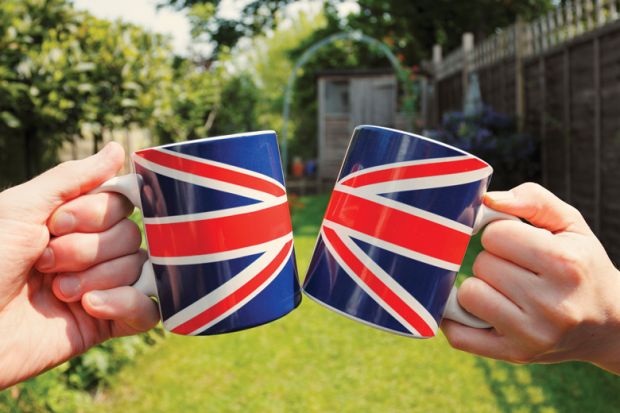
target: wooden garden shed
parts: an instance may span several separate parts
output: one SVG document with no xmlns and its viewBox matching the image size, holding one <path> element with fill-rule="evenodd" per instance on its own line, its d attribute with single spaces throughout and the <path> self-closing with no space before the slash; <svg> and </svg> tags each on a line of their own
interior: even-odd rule
<svg viewBox="0 0 620 413">
<path fill-rule="evenodd" d="M 318 170 L 319 178 L 324 181 L 333 181 L 337 176 L 350 138 L 353 130 L 357 125 L 370 124 L 400 129 L 406 129 L 407 125 L 406 116 L 398 112 L 398 84 L 396 76 L 392 69 L 372 69 L 370 70 L 336 70 L 322 71 L 317 74 L 318 90 Z"/>
</svg>

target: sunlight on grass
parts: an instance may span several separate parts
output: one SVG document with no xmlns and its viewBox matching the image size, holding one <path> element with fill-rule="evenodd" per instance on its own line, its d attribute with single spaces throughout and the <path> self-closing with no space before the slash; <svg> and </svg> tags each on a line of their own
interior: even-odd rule
<svg viewBox="0 0 620 413">
<path fill-rule="evenodd" d="M 620 379 L 585 364 L 571 363 L 555 366 L 516 366 L 476 357 L 451 349 L 443 336 L 429 340 L 415 340 L 382 332 L 359 324 L 326 310 L 306 299 L 299 308 L 279 321 L 257 328 L 227 335 L 208 337 L 185 337 L 170 335 L 168 339 L 138 358 L 120 374 L 110 390 L 103 394 L 93 406 L 85 407 L 85 411 L 126 412 L 375 412 L 524 412 L 551 413 L 607 411 L 606 407 L 615 405 Z M 327 196 L 298 198 L 293 204 L 296 252 L 300 273 L 304 273 L 308 265 L 323 212 L 327 202 Z M 467 257 L 470 266 L 478 246 Z"/>
</svg>

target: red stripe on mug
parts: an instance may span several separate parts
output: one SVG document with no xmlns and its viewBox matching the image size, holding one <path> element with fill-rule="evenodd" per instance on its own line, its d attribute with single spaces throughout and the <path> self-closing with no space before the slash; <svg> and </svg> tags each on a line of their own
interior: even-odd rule
<svg viewBox="0 0 620 413">
<path fill-rule="evenodd" d="M 256 211 L 224 217 L 193 221 L 157 224 L 146 224 L 145 229 L 151 255 L 157 257 L 173 257 L 199 255 L 228 251 L 265 243 L 289 234 L 292 230 L 289 211 L 287 201 L 278 205 Z"/>
<path fill-rule="evenodd" d="M 187 335 L 200 328 L 208 324 L 225 313 L 237 304 L 247 298 L 251 293 L 255 291 L 270 278 L 286 258 L 291 247 L 292 241 L 288 241 L 282 249 L 276 256 L 264 269 L 242 286 L 215 304 L 184 323 L 171 330 L 174 333 Z"/>
<path fill-rule="evenodd" d="M 340 257 L 358 278 L 378 296 L 391 308 L 419 332 L 423 337 L 431 337 L 435 335 L 433 329 L 404 301 L 382 281 L 350 251 L 334 230 L 324 227 L 323 230 L 327 239 Z"/>
<path fill-rule="evenodd" d="M 326 214 L 325 219 L 386 242 L 432 257 L 458 265 L 462 262 L 471 235 L 469 235 L 429 220 L 350 194 L 334 191 L 330 200 Z"/>
<path fill-rule="evenodd" d="M 184 158 L 170 154 L 157 150 L 147 150 L 135 153 L 144 159 L 162 166 L 202 177 L 221 181 L 245 187 L 276 196 L 281 196 L 285 194 L 284 189 L 276 184 L 261 178 L 218 166 L 208 164 L 198 161 Z"/>
<path fill-rule="evenodd" d="M 342 182 L 343 185 L 349 186 L 354 188 L 363 186 L 391 181 L 427 177 L 460 173 L 483 169 L 489 165 L 475 158 L 453 161 L 448 161 L 390 168 L 367 173 L 349 178 Z"/>
</svg>

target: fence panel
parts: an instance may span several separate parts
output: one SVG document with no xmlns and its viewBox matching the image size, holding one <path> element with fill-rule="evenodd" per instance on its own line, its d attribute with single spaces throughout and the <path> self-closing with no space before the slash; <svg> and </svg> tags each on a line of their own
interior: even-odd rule
<svg viewBox="0 0 620 413">
<path fill-rule="evenodd" d="M 600 214 L 601 240 L 606 247 L 610 256 L 615 259 L 616 265 L 620 265 L 620 33 L 611 33 L 600 38 L 601 59 L 600 64 L 601 94 L 601 203 Z"/>
<path fill-rule="evenodd" d="M 515 106 L 515 58 L 511 57 L 494 64 L 483 67 L 478 70 L 482 97 L 484 102 L 496 110 L 505 113 L 514 113 L 516 109 Z"/>
<path fill-rule="evenodd" d="M 520 111 L 525 131 L 541 141 L 541 163 L 544 185 L 556 194 L 577 207 L 600 237 L 616 264 L 620 264 L 620 24 L 617 1 L 592 2 L 593 7 L 587 7 L 587 2 L 568 3 L 566 10 L 542 18 L 523 26 L 521 34 L 509 35 L 520 23 L 505 30 L 498 37 L 485 40 L 472 51 L 473 68 L 454 66 L 459 59 L 447 57 L 451 63 L 449 69 L 436 72 L 434 112 L 440 117 L 444 112 L 462 109 L 464 70 L 472 69 L 478 73 L 483 101 L 496 110 L 518 116 L 517 96 L 523 96 L 524 102 Z M 522 47 L 511 47 L 509 53 L 500 53 L 492 47 L 506 48 L 512 41 L 523 41 Z M 517 73 L 523 73 L 522 82 L 516 82 Z M 517 91 L 517 83 L 522 83 L 522 89 Z M 463 57 L 462 48 L 457 56 Z"/>
<path fill-rule="evenodd" d="M 545 182 L 548 188 L 562 198 L 568 201 L 569 195 L 566 174 L 569 160 L 567 146 L 565 118 L 566 114 L 566 104 L 570 98 L 566 85 L 569 75 L 564 69 L 564 53 L 555 53 L 544 58 L 544 83 L 545 101 L 543 114 L 544 118 L 544 123 L 542 131 L 528 131 L 529 133 L 537 135 L 542 132 L 542 141 L 544 156 L 542 160 L 543 173 L 545 177 Z"/>
<path fill-rule="evenodd" d="M 461 73 L 459 72 L 442 80 L 437 86 L 437 94 L 439 106 L 437 113 L 439 117 L 437 121 L 441 122 L 441 115 L 446 112 L 458 110 L 462 109 L 463 101 L 463 92 Z"/>
<path fill-rule="evenodd" d="M 594 168 L 597 163 L 595 155 L 595 105 L 596 93 L 594 89 L 594 61 L 593 57 L 594 49 L 592 42 L 587 42 L 571 48 L 569 68 L 570 72 L 570 117 L 569 126 L 570 148 L 570 202 L 580 210 L 590 225 L 594 227 L 597 214 L 595 200 L 595 175 Z"/>
</svg>

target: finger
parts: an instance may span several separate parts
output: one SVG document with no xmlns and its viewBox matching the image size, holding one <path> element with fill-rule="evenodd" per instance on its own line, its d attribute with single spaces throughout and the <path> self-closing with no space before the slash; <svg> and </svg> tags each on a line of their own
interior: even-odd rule
<svg viewBox="0 0 620 413">
<path fill-rule="evenodd" d="M 114 288 L 133 284 L 138 278 L 143 264 L 147 257 L 146 252 L 142 250 L 137 253 L 125 256 L 99 264 L 82 272 L 60 274 L 54 278 L 52 289 L 57 298 L 62 301 L 69 302 L 79 301 L 84 293 L 96 290 L 106 290 Z"/>
<path fill-rule="evenodd" d="M 73 233 L 52 239 L 35 265 L 36 270 L 44 273 L 73 272 L 83 271 L 97 264 L 137 252 L 141 244 L 141 234 L 136 224 L 127 219 L 125 219 L 105 232 L 95 234 Z"/>
<path fill-rule="evenodd" d="M 554 233 L 567 231 L 590 234 L 591 230 L 578 210 L 560 199 L 552 193 L 538 184 L 526 183 L 504 192 L 488 192 L 485 197 L 485 204 L 494 209 L 525 219 L 535 226 L 544 228 Z"/>
<path fill-rule="evenodd" d="M 56 209 L 48 221 L 48 228 L 52 234 L 58 236 L 74 232 L 89 233 L 105 231 L 129 215 L 133 212 L 134 207 L 128 199 L 121 195 L 113 193 L 101 193 L 92 195 L 84 195 L 70 201 Z"/>
<path fill-rule="evenodd" d="M 146 331 L 155 326 L 159 320 L 159 314 L 155 302 L 134 288 L 127 286 L 112 289 L 92 291 L 84 294 L 81 301 L 84 310 L 92 316 L 99 319 L 112 320 L 116 322 L 113 327 L 112 336 L 116 337 Z"/>
<path fill-rule="evenodd" d="M 481 251 L 475 259 L 473 266 L 474 275 L 485 282 L 505 296 L 519 307 L 524 308 L 529 302 L 528 298 L 532 293 L 540 288 L 541 283 L 537 275 L 525 269 L 499 257 L 494 255 L 487 251 Z"/>
<path fill-rule="evenodd" d="M 93 189 L 115 175 L 118 170 L 122 167 L 124 159 L 124 150 L 119 144 L 111 142 L 98 153 L 82 160 L 65 162 L 51 169 L 37 177 L 21 185 L 14 187 L 9 190 L 11 194 L 4 199 L 10 199 L 10 205 L 2 208 L 2 213 L 21 220 L 25 215 L 31 222 L 42 223 L 46 222 L 51 213 L 60 205 L 72 199 Z"/>
<path fill-rule="evenodd" d="M 444 319 L 442 322 L 441 327 L 448 341 L 453 348 L 481 356 L 499 359 L 506 359 L 510 356 L 507 351 L 508 346 L 504 337 L 498 334 L 497 330 L 491 329 L 478 329 L 466 326 L 450 320 Z"/>
<path fill-rule="evenodd" d="M 465 280 L 459 288 L 457 298 L 462 307 L 473 315 L 487 322 L 500 332 L 504 331 L 508 328 L 513 328 L 517 324 L 522 324 L 525 319 L 523 312 L 518 306 L 502 294 L 485 282 L 474 277 L 470 277 Z"/>
<path fill-rule="evenodd" d="M 522 222 L 504 220 L 493 222 L 486 227 L 481 236 L 481 242 L 484 249 L 490 253 L 524 268 L 537 274 L 541 273 L 548 263 L 550 257 L 555 255 L 550 253 L 555 248 L 558 241 L 552 233 L 544 229 L 535 227 Z"/>
</svg>

